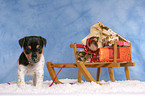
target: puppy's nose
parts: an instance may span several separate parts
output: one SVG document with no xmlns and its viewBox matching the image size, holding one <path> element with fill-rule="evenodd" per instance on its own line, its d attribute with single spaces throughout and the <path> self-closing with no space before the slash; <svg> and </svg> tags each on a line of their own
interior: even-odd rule
<svg viewBox="0 0 145 96">
<path fill-rule="evenodd" d="M 37 62 L 37 58 L 32 58 L 33 62 L 36 63 Z"/>
<path fill-rule="evenodd" d="M 31 59 L 32 57 L 32 60 L 35 64 L 37 61 L 37 54 L 33 53 Z"/>
</svg>

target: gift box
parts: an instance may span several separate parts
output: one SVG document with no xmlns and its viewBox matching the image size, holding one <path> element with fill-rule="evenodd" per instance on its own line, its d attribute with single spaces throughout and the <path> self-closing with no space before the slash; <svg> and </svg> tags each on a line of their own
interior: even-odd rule
<svg viewBox="0 0 145 96">
<path fill-rule="evenodd" d="M 118 41 L 117 40 L 117 45 L 122 46 L 129 46 L 127 47 L 131 46 L 131 43 L 130 42 Z"/>
<path fill-rule="evenodd" d="M 99 48 L 97 52 L 97 57 L 98 61 L 103 62 L 109 61 L 113 61 L 113 56 L 114 52 L 113 51 L 113 47 L 107 47 L 103 48 Z M 130 61 L 131 59 L 131 52 L 130 47 L 117 47 L 117 61 Z"/>
</svg>

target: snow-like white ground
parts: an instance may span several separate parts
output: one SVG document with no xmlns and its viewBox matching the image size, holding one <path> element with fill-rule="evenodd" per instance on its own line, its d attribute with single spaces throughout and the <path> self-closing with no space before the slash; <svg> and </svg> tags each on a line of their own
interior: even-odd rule
<svg viewBox="0 0 145 96">
<path fill-rule="evenodd" d="M 8 94 L 15 95 L 17 94 L 22 95 L 20 94 L 27 95 L 32 95 L 30 94 L 37 95 L 43 95 L 62 96 L 66 95 L 73 96 L 88 96 L 86 95 L 95 96 L 145 96 L 145 82 L 137 81 L 138 80 L 120 81 L 114 81 L 116 82 L 107 81 L 109 82 L 101 81 L 102 85 L 99 85 L 94 82 L 86 82 L 82 81 L 82 83 L 78 83 L 76 79 L 62 79 L 59 81 L 61 81 L 65 84 L 55 84 L 50 87 L 48 86 L 50 85 L 52 81 L 44 81 L 43 86 L 42 88 L 37 88 L 32 85 L 32 81 L 28 81 L 27 80 L 25 89 L 19 89 L 16 82 L 10 82 L 10 85 L 6 83 L 2 84 L 0 84 L 0 94 L 3 95 L 10 95 Z M 72 83 L 74 84 L 69 84 Z"/>
</svg>

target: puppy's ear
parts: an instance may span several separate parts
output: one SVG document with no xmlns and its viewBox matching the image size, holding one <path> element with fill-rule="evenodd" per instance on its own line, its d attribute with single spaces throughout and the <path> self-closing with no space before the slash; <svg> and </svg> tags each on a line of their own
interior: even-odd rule
<svg viewBox="0 0 145 96">
<path fill-rule="evenodd" d="M 45 45 L 46 48 L 46 43 L 47 43 L 46 39 L 40 36 L 41 41 L 42 39 L 43 45 Z"/>
<path fill-rule="evenodd" d="M 23 38 L 19 40 L 19 44 L 21 47 L 22 48 L 24 46 L 25 38 Z"/>
</svg>

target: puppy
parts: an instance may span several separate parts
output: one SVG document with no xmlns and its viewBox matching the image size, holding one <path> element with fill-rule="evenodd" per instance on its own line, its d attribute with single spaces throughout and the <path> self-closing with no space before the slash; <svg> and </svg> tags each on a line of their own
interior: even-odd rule
<svg viewBox="0 0 145 96">
<path fill-rule="evenodd" d="M 29 76 L 33 76 L 33 85 L 37 87 L 42 87 L 43 82 L 44 70 L 44 64 L 45 62 L 43 54 L 43 46 L 47 47 L 46 46 L 46 39 L 40 36 L 28 36 L 30 37 L 25 37 L 19 40 L 19 45 L 24 49 L 20 56 L 18 61 L 17 64 L 17 73 L 18 85 L 20 88 L 24 88 L 25 86 L 25 78 L 24 80 L 26 73 Z"/>
</svg>

